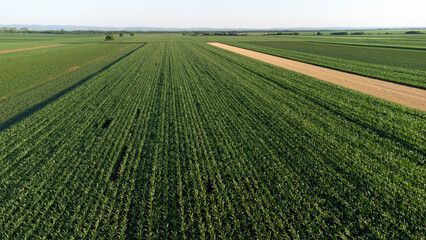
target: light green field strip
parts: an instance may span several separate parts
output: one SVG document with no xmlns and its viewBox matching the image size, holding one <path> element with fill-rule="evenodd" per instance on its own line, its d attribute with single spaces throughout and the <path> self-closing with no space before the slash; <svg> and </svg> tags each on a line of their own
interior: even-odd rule
<svg viewBox="0 0 426 240">
<path fill-rule="evenodd" d="M 420 110 L 426 111 L 426 91 L 421 89 L 401 85 L 362 76 L 339 71 L 296 61 L 254 51 L 219 43 L 208 43 L 208 44 L 249 57 L 259 60 L 294 71 L 342 86 L 377 97 L 384 99 L 406 106 Z"/>
<path fill-rule="evenodd" d="M 16 52 L 27 51 L 31 50 L 40 49 L 56 47 L 70 45 L 68 44 L 57 44 L 53 45 L 50 45 L 34 47 L 22 48 L 16 49 L 4 50 L 0 51 L 0 54 L 3 54 Z"/>
<path fill-rule="evenodd" d="M 123 51 L 132 44 L 114 44 L 90 43 L 88 44 L 71 44 L 63 47 L 53 48 L 47 48 L 42 50 L 26 51 L 0 55 L 0 82 L 2 86 L 0 89 L 0 98 L 5 99 L 29 90 L 60 77 L 87 66 L 106 57 L 119 52 Z"/>
</svg>

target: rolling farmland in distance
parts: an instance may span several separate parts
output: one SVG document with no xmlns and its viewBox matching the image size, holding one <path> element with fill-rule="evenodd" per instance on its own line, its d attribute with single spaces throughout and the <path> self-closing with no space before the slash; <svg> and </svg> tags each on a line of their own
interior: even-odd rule
<svg viewBox="0 0 426 240">
<path fill-rule="evenodd" d="M 184 36 L 180 34 L 146 34 L 117 38 L 114 42 L 104 43 L 105 35 L 0 34 L 0 51 L 58 44 L 69 44 L 63 46 L 0 54 L 0 239 L 258 239 L 327 239 L 332 238 L 395 239 L 422 239 L 426 234 L 426 157 L 426 112 L 407 107 L 208 45 L 206 42 L 219 42 L 282 57 L 422 89 L 426 87 L 426 51 L 425 36 L 383 35 L 334 37 L 330 36 Z"/>
</svg>

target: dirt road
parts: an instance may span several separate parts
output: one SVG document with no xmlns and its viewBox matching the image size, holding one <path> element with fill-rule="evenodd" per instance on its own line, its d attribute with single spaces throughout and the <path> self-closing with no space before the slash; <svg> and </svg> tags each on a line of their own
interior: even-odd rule
<svg viewBox="0 0 426 240">
<path fill-rule="evenodd" d="M 385 81 L 375 79 L 353 74 L 318 66 L 287 59 L 266 54 L 232 46 L 220 43 L 213 42 L 208 44 L 224 49 L 268 63 L 307 75 L 345 87 L 377 97 L 391 101 L 406 106 L 420 110 L 426 111 L 426 90 L 419 89 Z"/>
<path fill-rule="evenodd" d="M 16 49 L 4 50 L 0 51 L 0 55 L 1 54 L 16 52 L 25 51 L 29 50 L 42 49 L 47 48 L 63 46 L 68 45 L 70 44 L 57 44 L 55 45 L 49 45 L 33 47 L 23 48 Z"/>
</svg>

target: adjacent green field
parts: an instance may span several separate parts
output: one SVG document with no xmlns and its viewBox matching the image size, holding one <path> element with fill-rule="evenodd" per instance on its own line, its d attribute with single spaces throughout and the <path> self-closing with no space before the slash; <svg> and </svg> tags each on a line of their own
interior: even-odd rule
<svg viewBox="0 0 426 240">
<path fill-rule="evenodd" d="M 211 41 L 221 41 L 219 42 L 227 41 L 232 42 L 255 41 L 285 41 L 308 42 L 337 43 L 341 44 L 360 45 L 364 45 L 376 47 L 399 48 L 408 49 L 406 48 L 415 49 L 421 49 L 426 50 L 426 34 L 411 35 L 401 34 L 395 35 L 372 35 L 350 36 L 308 36 L 304 35 L 296 36 L 283 36 L 275 35 L 263 36 L 259 35 L 239 36 L 204 36 L 190 37 L 204 42 Z"/>
<path fill-rule="evenodd" d="M 76 69 L 66 70 L 56 75 L 49 79 L 42 79 L 34 77 L 34 83 L 29 80 L 30 85 L 20 93 L 7 98 L 0 101 L 0 131 L 40 109 L 69 91 L 75 88 L 121 59 L 125 57 L 133 51 L 144 44 L 133 44 L 131 45 L 123 46 L 118 51 L 113 45 L 108 52 L 110 54 L 96 58 L 84 63 L 80 68 Z M 74 53 L 69 56 L 78 57 L 80 61 L 85 59 L 83 58 L 85 53 L 79 56 Z M 25 68 L 21 68 L 16 74 L 17 75 L 28 72 Z M 46 67 L 44 74 L 52 74 L 50 69 Z M 53 67 L 56 63 L 52 63 Z"/>
<path fill-rule="evenodd" d="M 65 43 L 92 43 L 96 42 L 98 43 L 105 39 L 105 35 L 103 34 L 80 35 L 74 34 L 38 34 L 30 33 L 32 34 L 24 33 L 0 33 L 0 50 L 10 50 L 12 49 L 23 48 L 41 46 L 58 44 Z"/>
<path fill-rule="evenodd" d="M 357 74 L 389 81 L 410 86 L 426 89 L 426 54 L 426 50 L 419 50 L 423 48 L 397 46 L 391 47 L 386 45 L 382 46 L 378 45 L 376 46 L 348 43 L 330 43 L 295 41 L 267 41 L 231 42 L 225 41 L 224 43 L 244 48 L 274 55 L 326 67 Z"/>
<path fill-rule="evenodd" d="M 416 70 L 426 71 L 426 51 L 409 51 L 401 49 L 392 49 L 377 47 L 364 47 L 354 45 L 335 43 L 326 43 L 286 41 L 260 41 L 256 42 L 244 42 L 250 44 L 273 48 L 313 54 L 323 56 L 369 63 L 373 64 L 377 64 L 394 67 L 398 67 Z"/>
<path fill-rule="evenodd" d="M 50 45 L 58 44 L 58 41 L 56 41 L 52 39 L 34 39 L 16 38 L 12 38 L 8 36 L 10 38 L 5 38 L 1 35 L 6 35 L 4 34 L 0 34 L 0 51 L 5 50 L 9 50 L 23 48 L 34 47 Z"/>
<path fill-rule="evenodd" d="M 97 61 L 120 52 L 131 45 L 117 44 L 74 44 L 52 48 L 2 54 L 0 56 L 0 81 L 2 84 L 0 91 L 0 98 L 6 98 L 23 92 L 64 75 L 70 72 L 89 65 Z"/>
<path fill-rule="evenodd" d="M 361 238 L 399 239 L 420 238 L 426 235 L 426 200 L 425 137 L 426 117 L 424 113 L 228 52 L 187 38 L 165 35 L 155 44 L 154 40 L 103 69 L 80 85 L 0 133 L 0 239 L 35 239 L 39 238 L 62 239 L 79 238 L 100 239 L 300 239 Z"/>
</svg>

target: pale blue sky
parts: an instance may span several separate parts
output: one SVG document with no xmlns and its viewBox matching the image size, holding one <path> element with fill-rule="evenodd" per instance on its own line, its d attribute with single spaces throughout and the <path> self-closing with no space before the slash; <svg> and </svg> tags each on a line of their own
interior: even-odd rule
<svg viewBox="0 0 426 240">
<path fill-rule="evenodd" d="M 0 0 L 0 24 L 86 25 L 93 26 L 127 27 L 138 26 L 161 27 L 202 27 L 225 28 L 281 28 L 304 27 L 426 27 L 426 0 L 333 0 L 180 0 L 153 0 L 149 1 L 143 0 Z"/>
</svg>

